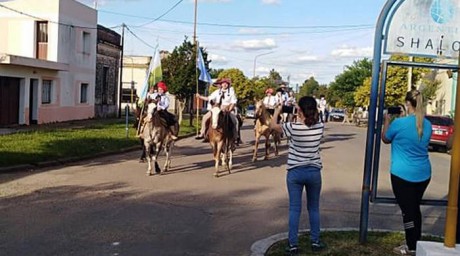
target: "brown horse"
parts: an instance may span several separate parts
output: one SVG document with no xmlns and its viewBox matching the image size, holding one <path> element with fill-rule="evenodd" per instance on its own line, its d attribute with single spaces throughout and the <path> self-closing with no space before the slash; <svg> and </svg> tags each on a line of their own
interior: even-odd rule
<svg viewBox="0 0 460 256">
<path fill-rule="evenodd" d="M 270 143 L 270 136 L 274 137 L 273 138 L 275 151 L 275 156 L 279 155 L 278 154 L 278 146 L 281 140 L 281 134 L 270 128 L 271 115 L 267 110 L 262 100 L 256 102 L 255 107 L 256 107 L 255 114 L 255 125 L 254 129 L 255 133 L 255 144 L 252 162 L 257 161 L 257 154 L 260 137 L 265 136 L 265 156 L 264 160 L 268 159 L 269 155 Z"/>
<path fill-rule="evenodd" d="M 216 106 L 211 109 L 211 121 L 208 127 L 208 131 L 209 141 L 213 150 L 213 155 L 215 162 L 215 171 L 214 176 L 218 178 L 219 172 L 219 164 L 221 160 L 224 167 L 225 166 L 229 174 L 231 173 L 232 165 L 233 152 L 235 149 L 235 143 L 234 124 L 229 116 L 232 114 L 226 111 L 222 111 L 219 106 Z"/>
<path fill-rule="evenodd" d="M 157 111 L 152 114 L 153 115 L 148 115 L 145 121 L 144 128 L 143 126 L 142 136 L 144 140 L 144 147 L 146 152 L 146 156 L 148 164 L 148 168 L 147 173 L 148 176 L 153 175 L 152 170 L 152 166 L 151 161 L 153 160 L 155 167 L 155 172 L 162 174 L 163 172 L 160 168 L 158 164 L 158 157 L 161 151 L 164 150 L 166 155 L 166 158 L 164 166 L 164 172 L 168 171 L 170 167 L 171 160 L 170 160 L 172 148 L 174 144 L 174 141 L 171 137 L 171 133 L 167 127 L 166 122 L 160 115 L 161 114 Z"/>
</svg>

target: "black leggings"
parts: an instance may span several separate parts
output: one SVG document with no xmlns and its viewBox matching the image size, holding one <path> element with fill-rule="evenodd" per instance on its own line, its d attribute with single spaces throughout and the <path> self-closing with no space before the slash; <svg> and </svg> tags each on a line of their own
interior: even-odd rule
<svg viewBox="0 0 460 256">
<path fill-rule="evenodd" d="M 401 209 L 402 213 L 406 240 L 409 250 L 415 250 L 417 241 L 420 240 L 422 231 L 421 229 L 422 223 L 422 218 L 421 214 L 420 205 L 423 195 L 430 181 L 430 179 L 420 182 L 410 182 L 402 179 L 394 175 L 391 175 L 391 180 L 393 192 L 396 198 L 398 204 Z"/>
</svg>

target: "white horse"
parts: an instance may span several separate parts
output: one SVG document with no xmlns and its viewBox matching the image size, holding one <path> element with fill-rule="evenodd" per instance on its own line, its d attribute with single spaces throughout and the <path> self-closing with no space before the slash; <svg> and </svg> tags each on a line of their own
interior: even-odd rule
<svg viewBox="0 0 460 256">
<path fill-rule="evenodd" d="M 164 149 L 166 156 L 164 167 L 164 172 L 168 171 L 170 167 L 171 160 L 170 159 L 174 141 L 171 137 L 171 133 L 167 127 L 166 122 L 160 115 L 158 111 L 151 113 L 149 110 L 147 116 L 144 120 L 144 125 L 143 129 L 142 134 L 144 141 L 144 145 L 146 152 L 146 156 L 148 164 L 148 169 L 146 174 L 149 176 L 153 175 L 152 170 L 152 163 L 151 165 L 152 159 L 155 165 L 155 172 L 162 174 L 163 172 L 159 166 L 158 161 L 158 157 L 161 151 Z M 155 109 L 155 103 L 150 103 L 148 109 Z"/>
</svg>

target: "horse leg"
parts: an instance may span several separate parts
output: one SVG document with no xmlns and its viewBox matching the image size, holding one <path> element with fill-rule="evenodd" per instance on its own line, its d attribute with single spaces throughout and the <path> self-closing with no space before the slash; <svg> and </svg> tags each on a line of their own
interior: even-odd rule
<svg viewBox="0 0 460 256">
<path fill-rule="evenodd" d="M 217 143 L 216 147 L 215 148 L 214 154 L 215 166 L 215 171 L 214 176 L 217 177 L 218 177 L 219 167 L 219 161 L 221 156 L 222 148 L 222 143 Z"/>
<path fill-rule="evenodd" d="M 267 160 L 269 157 L 269 150 L 271 145 L 270 144 L 270 134 L 267 135 L 269 136 L 265 135 L 265 155 L 264 160 Z"/>
<path fill-rule="evenodd" d="M 147 143 L 145 144 L 144 145 L 145 150 L 146 152 L 146 157 L 148 165 L 148 168 L 146 174 L 148 176 L 152 175 L 152 171 L 151 158 L 151 150 L 150 145 L 151 144 Z"/>
<path fill-rule="evenodd" d="M 160 152 L 162 148 L 161 149 L 161 145 L 157 144 L 156 147 L 156 151 L 153 157 L 153 159 L 155 166 L 155 173 L 159 173 L 162 174 L 162 171 L 158 163 L 158 157 Z"/>
<path fill-rule="evenodd" d="M 175 142 L 171 141 L 170 142 L 169 141 L 165 147 L 165 151 L 166 157 L 164 166 L 164 170 L 165 172 L 169 170 L 170 166 L 170 164 L 171 160 L 170 160 L 172 148 L 174 143 Z"/>
<path fill-rule="evenodd" d="M 278 156 L 279 151 L 278 150 L 278 145 L 281 143 L 280 134 L 276 132 L 273 135 L 274 142 L 275 148 L 275 156 Z"/>
<path fill-rule="evenodd" d="M 261 136 L 260 135 L 256 133 L 255 143 L 253 155 L 252 162 L 258 161 L 257 160 L 257 154 L 259 142 Z"/>
<path fill-rule="evenodd" d="M 228 163 L 227 167 L 228 169 L 228 173 L 231 174 L 232 165 L 233 151 L 231 150 L 230 149 L 228 153 L 227 151 Z"/>
</svg>

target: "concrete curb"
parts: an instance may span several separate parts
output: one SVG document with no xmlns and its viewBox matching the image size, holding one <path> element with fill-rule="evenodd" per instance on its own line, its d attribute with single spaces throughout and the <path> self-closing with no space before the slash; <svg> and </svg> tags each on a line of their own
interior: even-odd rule
<svg viewBox="0 0 460 256">
<path fill-rule="evenodd" d="M 96 153 L 92 155 L 73 157 L 69 157 L 53 160 L 41 162 L 34 164 L 26 164 L 16 165 L 12 166 L 0 167 L 0 174 L 5 173 L 27 171 L 31 171 L 37 169 L 49 167 L 59 166 L 73 163 L 81 161 L 88 160 L 115 154 L 120 154 L 133 151 L 139 150 L 141 149 L 139 145 L 133 146 L 112 151 Z M 190 134 L 179 136 L 177 141 L 187 138 L 195 136 L 195 133 Z"/>
<path fill-rule="evenodd" d="M 273 235 L 264 239 L 259 240 L 252 244 L 250 250 L 251 248 L 251 256 L 264 256 L 270 247 L 277 242 L 288 239 L 288 232 L 283 232 L 285 233 L 281 233 Z M 328 231 L 338 232 L 339 231 L 359 231 L 359 228 L 328 228 L 324 229 L 321 229 L 321 232 Z M 369 229 L 368 232 L 390 232 L 403 233 L 403 231 L 399 231 L 380 229 Z M 301 234 L 309 231 L 309 229 L 299 230 L 299 234 Z M 427 235 L 437 237 L 437 236 L 430 234 L 425 233 L 421 235 Z"/>
</svg>

